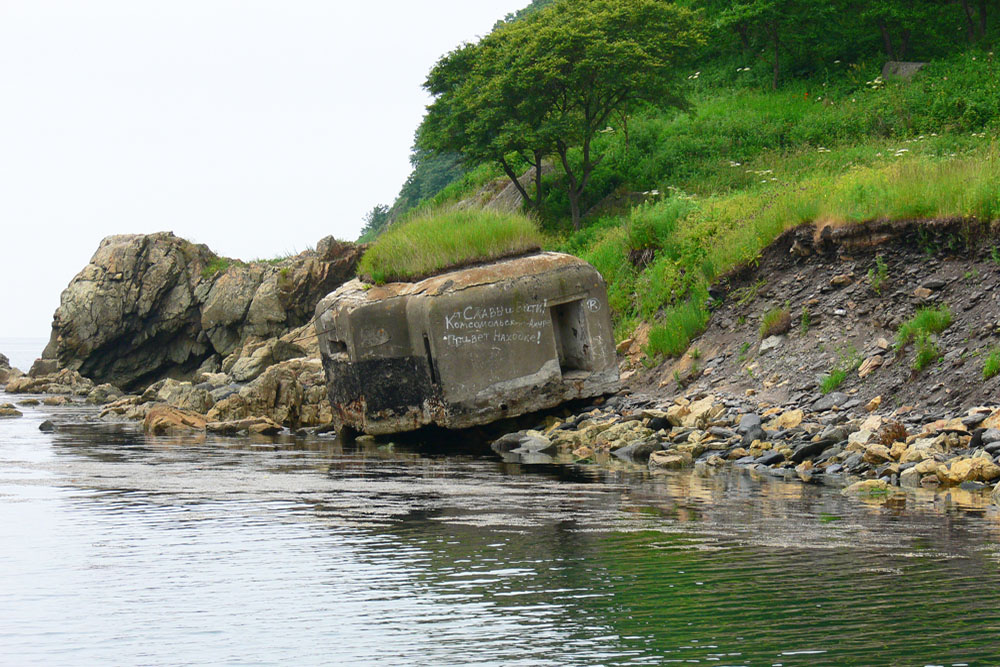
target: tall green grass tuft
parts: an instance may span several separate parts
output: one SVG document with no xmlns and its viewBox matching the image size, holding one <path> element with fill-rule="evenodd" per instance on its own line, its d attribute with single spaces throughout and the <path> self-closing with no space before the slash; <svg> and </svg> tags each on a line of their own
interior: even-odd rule
<svg viewBox="0 0 1000 667">
<path fill-rule="evenodd" d="M 647 356 L 654 357 L 667 356 L 674 357 L 682 355 L 687 349 L 692 339 L 704 331 L 710 315 L 700 306 L 699 301 L 693 298 L 683 303 L 669 308 L 664 314 L 660 323 L 656 325 L 650 330 L 648 347 L 645 351 Z"/>
<path fill-rule="evenodd" d="M 914 340 L 926 339 L 928 335 L 943 332 L 952 323 L 952 315 L 947 305 L 939 308 L 931 308 L 927 307 L 919 309 L 915 315 L 901 325 L 896 337 L 897 347 L 902 348 Z"/>
<path fill-rule="evenodd" d="M 1000 372 L 1000 346 L 991 349 L 984 363 L 982 374 L 983 380 L 990 380 Z"/>
<path fill-rule="evenodd" d="M 542 237 L 534 222 L 526 216 L 482 210 L 452 210 L 423 214 L 388 229 L 365 254 L 359 265 L 358 272 L 363 279 L 378 284 L 419 279 L 449 268 L 518 254 L 539 248 L 542 243 Z"/>
</svg>

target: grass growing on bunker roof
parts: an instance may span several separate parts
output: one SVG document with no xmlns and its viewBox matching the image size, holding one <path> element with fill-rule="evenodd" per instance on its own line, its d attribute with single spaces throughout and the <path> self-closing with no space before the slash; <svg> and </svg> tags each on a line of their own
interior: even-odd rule
<svg viewBox="0 0 1000 667">
<path fill-rule="evenodd" d="M 453 210 L 425 213 L 387 230 L 365 254 L 359 265 L 359 274 L 364 280 L 378 284 L 397 281 L 412 281 L 452 268 L 516 255 L 537 249 L 542 245 L 542 236 L 534 222 L 524 215 L 482 210 Z"/>
</svg>

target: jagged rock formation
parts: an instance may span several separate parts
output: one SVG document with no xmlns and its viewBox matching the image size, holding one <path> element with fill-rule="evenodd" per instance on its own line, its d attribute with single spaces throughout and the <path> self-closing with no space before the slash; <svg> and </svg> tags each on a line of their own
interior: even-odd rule
<svg viewBox="0 0 1000 667">
<path fill-rule="evenodd" d="M 4 355 L 0 353 L 0 385 L 6 384 L 10 376 L 12 370 L 9 363 L 9 359 Z"/>
<path fill-rule="evenodd" d="M 352 276 L 363 248 L 327 237 L 319 242 L 316 249 L 280 261 L 246 264 L 217 257 L 212 251 L 166 232 L 148 235 L 118 235 L 104 239 L 88 265 L 68 284 L 55 315 L 50 342 L 32 375 L 41 376 L 59 368 L 74 370 L 98 383 L 110 383 L 127 390 L 141 389 L 163 377 L 186 377 L 197 370 L 212 371 L 222 368 L 227 358 L 251 345 L 268 347 L 271 362 L 306 354 L 302 349 L 280 348 L 266 343 L 308 323 L 318 300 Z M 242 377 L 246 381 L 263 372 L 264 365 L 255 375 L 252 370 Z"/>
</svg>

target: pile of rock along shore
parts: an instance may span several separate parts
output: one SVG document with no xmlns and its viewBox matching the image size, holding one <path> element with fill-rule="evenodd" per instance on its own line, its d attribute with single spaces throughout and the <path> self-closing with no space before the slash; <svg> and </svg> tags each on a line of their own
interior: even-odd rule
<svg viewBox="0 0 1000 667">
<path fill-rule="evenodd" d="M 669 404 L 656 404 L 654 400 L 617 397 L 565 420 L 550 417 L 536 429 L 509 434 L 494 441 L 491 447 L 508 460 L 534 463 L 569 461 L 610 465 L 620 461 L 647 466 L 653 472 L 732 465 L 790 479 L 845 486 L 844 493 L 872 496 L 890 495 L 902 488 L 989 490 L 995 484 L 993 499 L 1000 504 L 1000 406 L 976 407 L 959 416 L 903 406 L 887 414 L 879 414 L 880 400 L 876 398 L 866 404 L 836 391 L 799 405 L 754 405 L 740 398 L 709 394 L 678 396 Z"/>
</svg>

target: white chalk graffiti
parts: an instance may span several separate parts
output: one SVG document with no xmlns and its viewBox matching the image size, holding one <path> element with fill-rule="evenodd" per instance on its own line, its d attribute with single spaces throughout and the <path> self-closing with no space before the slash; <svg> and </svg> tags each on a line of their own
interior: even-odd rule
<svg viewBox="0 0 1000 667">
<path fill-rule="evenodd" d="M 486 344 L 512 344 L 523 343 L 541 345 L 543 328 L 551 327 L 551 320 L 548 316 L 547 301 L 540 303 L 511 305 L 469 306 L 445 315 L 443 319 L 445 334 L 442 339 L 447 347 L 459 347 Z"/>
</svg>

